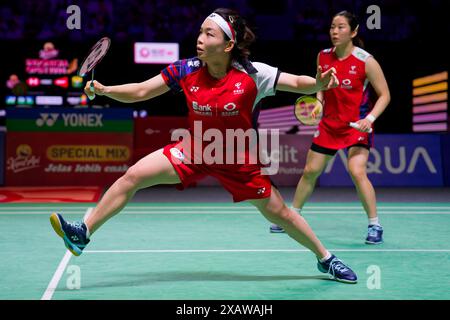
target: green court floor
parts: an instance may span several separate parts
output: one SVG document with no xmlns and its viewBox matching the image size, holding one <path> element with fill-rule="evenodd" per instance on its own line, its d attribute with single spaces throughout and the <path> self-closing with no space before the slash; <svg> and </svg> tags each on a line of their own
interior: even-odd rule
<svg viewBox="0 0 450 320">
<path fill-rule="evenodd" d="M 450 299 L 450 203 L 379 203 L 379 215 L 385 231 L 385 243 L 377 246 L 364 245 L 367 221 L 359 203 L 313 203 L 305 207 L 303 215 L 326 247 L 351 266 L 360 278 L 356 285 L 344 284 L 329 280 L 317 270 L 315 256 L 285 234 L 270 234 L 268 222 L 249 204 L 210 203 L 196 204 L 180 203 L 176 204 L 158 203 L 147 204 L 131 203 L 122 212 L 104 225 L 92 238 L 88 247 L 80 257 L 74 257 L 65 248 L 61 239 L 54 234 L 49 222 L 50 213 L 57 210 L 69 220 L 81 219 L 94 204 L 7 204 L 0 207 L 0 299 L 48 299 L 65 300 L 118 299 L 185 300 L 189 299 L 220 300 L 266 300 L 403 299 Z"/>
</svg>

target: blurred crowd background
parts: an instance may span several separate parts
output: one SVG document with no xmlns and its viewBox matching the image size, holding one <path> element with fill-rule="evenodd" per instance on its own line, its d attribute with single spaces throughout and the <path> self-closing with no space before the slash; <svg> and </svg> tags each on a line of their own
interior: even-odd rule
<svg viewBox="0 0 450 320">
<path fill-rule="evenodd" d="M 187 58 L 195 55 L 195 43 L 199 27 L 206 16 L 217 7 L 228 7 L 238 10 L 248 21 L 257 35 L 257 41 L 252 49 L 252 60 L 264 62 L 291 73 L 315 75 L 315 61 L 318 51 L 331 46 L 328 34 L 330 22 L 334 14 L 342 10 L 353 11 L 360 19 L 360 34 L 365 42 L 366 50 L 373 54 L 383 67 L 392 92 L 392 102 L 378 125 L 378 132 L 411 132 L 411 125 L 406 121 L 399 121 L 399 116 L 411 119 L 411 101 L 412 79 L 447 69 L 447 54 L 444 45 L 449 33 L 449 26 L 445 1 L 432 0 L 427 2 L 350 0 L 335 1 L 329 0 L 278 0 L 274 1 L 242 0 L 183 1 L 179 0 L 118 0 L 114 1 L 98 0 L 2 0 L 0 6 L 0 39 L 2 55 L 0 73 L 0 80 L 4 84 L 13 73 L 20 79 L 24 76 L 23 60 L 27 58 L 37 58 L 45 42 L 51 41 L 63 57 L 71 60 L 82 59 L 91 46 L 101 37 L 108 36 L 112 39 L 111 49 L 104 61 L 98 69 L 98 80 L 107 84 L 143 81 L 159 72 L 165 65 L 136 65 L 133 59 L 133 47 L 135 42 L 178 42 L 180 46 L 180 58 Z M 156 100 L 143 103 L 137 106 L 148 110 L 149 114 L 178 115 L 186 112 L 182 95 L 167 95 Z M 69 15 L 66 11 L 71 4 L 81 7 L 81 30 L 70 30 L 65 26 Z M 296 97 L 291 94 L 280 93 L 277 97 L 265 99 L 263 109 L 292 104 Z M 367 29 L 366 22 L 370 15 L 366 9 L 371 5 L 378 5 L 381 11 L 381 29 Z M 8 94 L 8 87 L 2 84 L 0 91 L 1 96 Z M 108 104 L 112 101 L 99 98 L 98 102 Z"/>
</svg>

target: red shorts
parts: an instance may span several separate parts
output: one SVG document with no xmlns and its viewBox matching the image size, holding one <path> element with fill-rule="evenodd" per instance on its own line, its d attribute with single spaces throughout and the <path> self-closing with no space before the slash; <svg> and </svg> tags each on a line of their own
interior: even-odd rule
<svg viewBox="0 0 450 320">
<path fill-rule="evenodd" d="M 163 151 L 164 155 L 168 158 L 176 171 L 181 181 L 177 188 L 181 190 L 188 187 L 198 181 L 207 176 L 215 177 L 232 196 L 234 202 L 238 202 L 251 199 L 262 199 L 271 196 L 271 188 L 272 184 L 268 175 L 261 175 L 261 166 L 254 164 L 218 165 L 196 164 L 191 161 L 185 161 L 185 157 L 183 153 L 183 147 L 178 143 L 174 143 L 164 147 Z"/>
<path fill-rule="evenodd" d="M 369 150 L 373 145 L 373 133 L 367 133 L 361 132 L 351 127 L 346 127 L 332 128 L 328 126 L 322 121 L 319 125 L 319 129 L 315 132 L 313 141 L 312 142 L 317 145 L 328 149 L 339 150 L 350 146 L 357 145 L 363 145 L 368 147 Z"/>
</svg>

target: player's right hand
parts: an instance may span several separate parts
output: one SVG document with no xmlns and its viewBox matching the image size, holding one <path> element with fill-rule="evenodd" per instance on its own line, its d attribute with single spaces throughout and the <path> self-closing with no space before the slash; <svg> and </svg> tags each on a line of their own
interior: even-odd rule
<svg viewBox="0 0 450 320">
<path fill-rule="evenodd" d="M 105 86 L 95 80 L 91 81 L 87 81 L 87 82 L 84 89 L 85 94 L 92 100 L 95 96 L 96 95 L 104 95 L 105 91 Z M 91 83 L 93 83 L 92 87 L 91 84 Z"/>
</svg>

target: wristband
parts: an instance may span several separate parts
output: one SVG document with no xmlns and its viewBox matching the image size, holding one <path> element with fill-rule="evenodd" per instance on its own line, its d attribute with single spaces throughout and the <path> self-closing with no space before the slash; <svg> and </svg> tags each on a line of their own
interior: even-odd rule
<svg viewBox="0 0 450 320">
<path fill-rule="evenodd" d="M 368 114 L 370 115 L 367 115 L 365 119 L 366 119 L 371 123 L 372 123 L 376 120 L 375 116 L 372 115 L 372 114 Z"/>
</svg>

